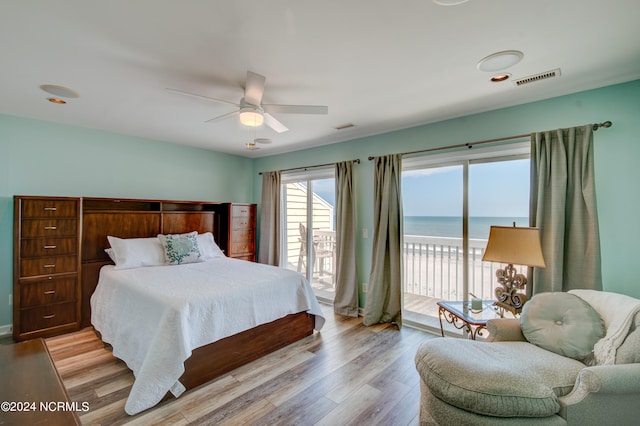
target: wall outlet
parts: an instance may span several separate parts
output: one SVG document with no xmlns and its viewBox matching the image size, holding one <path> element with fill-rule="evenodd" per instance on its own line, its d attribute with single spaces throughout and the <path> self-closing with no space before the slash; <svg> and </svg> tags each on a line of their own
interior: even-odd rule
<svg viewBox="0 0 640 426">
<path fill-rule="evenodd" d="M 364 239 L 368 238 L 368 228 L 363 228 L 362 231 L 362 238 Z"/>
<path fill-rule="evenodd" d="M 13 301 L 12 294 L 9 294 L 9 303 L 8 301 L 9 306 L 12 306 Z"/>
<path fill-rule="evenodd" d="M 362 283 L 362 291 L 365 292 L 367 291 L 367 283 Z"/>
</svg>

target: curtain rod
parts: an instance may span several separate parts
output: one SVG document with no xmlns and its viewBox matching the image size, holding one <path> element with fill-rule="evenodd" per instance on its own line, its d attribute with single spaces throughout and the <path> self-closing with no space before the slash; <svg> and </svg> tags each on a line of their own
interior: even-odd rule
<svg viewBox="0 0 640 426">
<path fill-rule="evenodd" d="M 323 167 L 330 166 L 337 164 L 338 163 L 324 163 L 326 164 L 321 164 L 309 166 L 306 166 L 291 168 L 279 170 L 281 172 L 293 171 L 298 170 L 305 170 L 313 168 Z M 359 164 L 360 164 L 360 158 L 353 160 L 354 163 Z M 264 172 L 260 172 L 257 174 L 262 175 L 263 173 Z"/>
<path fill-rule="evenodd" d="M 464 147 L 471 149 L 473 146 L 491 143 L 518 139 L 530 136 L 532 134 L 523 134 L 520 135 L 498 138 L 474 142 L 467 143 L 427 149 L 400 153 L 402 155 L 408 155 L 443 150 L 459 148 Z M 612 121 L 604 121 L 606 122 L 593 124 L 593 130 L 595 131 L 601 127 L 608 128 L 612 126 Z M 376 157 L 373 156 L 369 156 L 368 159 L 370 161 Z"/>
</svg>

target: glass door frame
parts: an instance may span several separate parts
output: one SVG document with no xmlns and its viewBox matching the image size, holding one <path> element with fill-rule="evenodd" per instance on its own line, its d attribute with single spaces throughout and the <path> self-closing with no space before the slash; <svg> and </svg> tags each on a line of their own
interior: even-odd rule
<svg viewBox="0 0 640 426">
<path fill-rule="evenodd" d="M 314 264 L 316 260 L 314 257 L 313 220 L 314 212 L 313 208 L 314 204 L 314 193 L 313 186 L 315 181 L 327 179 L 335 179 L 335 169 L 326 167 L 281 174 L 281 183 L 282 192 L 281 201 L 281 227 L 284 231 L 281 236 L 282 240 L 281 249 L 281 263 L 286 263 L 282 266 L 286 268 L 288 263 L 287 224 L 287 194 L 286 185 L 294 183 L 306 184 L 306 244 L 307 262 L 304 274 L 309 282 L 313 283 Z"/>
<path fill-rule="evenodd" d="M 516 160 L 530 158 L 530 141 L 527 137 L 523 142 L 511 143 L 493 147 L 475 148 L 471 151 L 452 152 L 418 156 L 403 159 L 402 172 L 408 171 L 453 166 L 462 166 L 462 248 L 463 252 L 462 259 L 462 293 L 464 302 L 469 300 L 468 294 L 470 286 L 470 270 L 469 259 L 470 255 L 469 242 L 469 167 L 475 164 Z M 406 283 L 403 282 L 401 287 L 405 288 Z M 431 328 L 432 324 L 426 325 Z M 403 301 L 403 312 L 405 310 Z"/>
</svg>

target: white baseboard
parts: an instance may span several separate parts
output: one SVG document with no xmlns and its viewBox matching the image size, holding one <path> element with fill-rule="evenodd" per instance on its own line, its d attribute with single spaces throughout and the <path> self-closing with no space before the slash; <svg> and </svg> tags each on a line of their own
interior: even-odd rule
<svg viewBox="0 0 640 426">
<path fill-rule="evenodd" d="M 0 325 L 0 337 L 6 336 L 12 334 L 13 330 L 12 324 L 7 324 L 9 325 Z"/>
</svg>

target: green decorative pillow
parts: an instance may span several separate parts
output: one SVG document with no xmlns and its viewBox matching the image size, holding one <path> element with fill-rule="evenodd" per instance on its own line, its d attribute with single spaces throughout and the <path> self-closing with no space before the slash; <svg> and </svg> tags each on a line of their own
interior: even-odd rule
<svg viewBox="0 0 640 426">
<path fill-rule="evenodd" d="M 572 294 L 561 292 L 539 293 L 524 305 L 521 316 L 521 325 L 522 333 L 529 342 L 542 348 L 564 356 L 579 360 L 584 360 L 592 354 L 595 343 L 604 336 L 604 324 L 598 313 L 584 300 Z"/>
<path fill-rule="evenodd" d="M 199 262 L 203 261 L 197 240 L 197 232 L 193 232 L 184 234 L 157 235 L 164 248 L 165 258 L 167 263 L 173 265 Z"/>
</svg>

